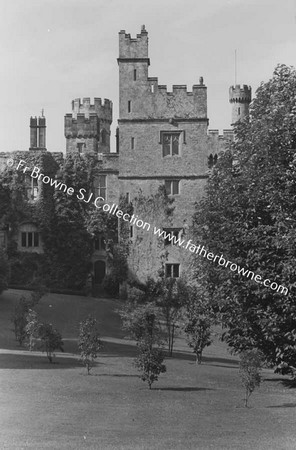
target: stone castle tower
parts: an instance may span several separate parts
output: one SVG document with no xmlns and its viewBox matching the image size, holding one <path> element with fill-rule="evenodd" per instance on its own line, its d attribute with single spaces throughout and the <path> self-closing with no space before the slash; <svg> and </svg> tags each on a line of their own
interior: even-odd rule
<svg viewBox="0 0 296 450">
<path fill-rule="evenodd" d="M 103 104 L 101 98 L 94 98 L 94 104 L 91 105 L 90 98 L 83 98 L 82 100 L 79 98 L 72 101 L 72 112 L 65 115 L 65 126 L 64 126 L 66 141 L 66 153 L 77 151 L 80 153 L 86 152 L 103 153 L 110 153 L 110 128 L 112 121 L 112 102 L 105 98 Z"/>
<path fill-rule="evenodd" d="M 120 193 L 133 200 L 140 190 L 147 196 L 155 194 L 160 186 L 164 187 L 168 195 L 174 199 L 174 213 L 170 224 L 161 223 L 159 218 L 156 225 L 164 228 L 168 231 L 181 236 L 185 229 L 190 224 L 194 203 L 202 194 L 207 177 L 208 165 L 208 143 L 207 90 L 202 77 L 189 91 L 186 85 L 173 85 L 171 91 L 164 85 L 158 84 L 158 77 L 149 77 L 148 72 L 150 61 L 148 54 L 148 33 L 143 25 L 140 34 L 133 38 L 123 30 L 119 34 L 119 56 L 118 60 L 119 72 L 119 179 Z M 173 245 L 165 245 L 167 254 L 165 265 L 165 276 L 180 276 L 185 267 L 183 263 L 185 252 Z M 135 261 L 131 252 L 129 258 L 129 269 L 143 280 L 149 272 L 152 277 L 159 269 L 156 256 L 148 268 L 147 260 L 141 264 Z M 151 249 L 154 245 L 153 236 L 136 228 L 133 232 L 133 242 L 151 239 Z"/>
<path fill-rule="evenodd" d="M 246 85 L 236 85 L 230 87 L 229 92 L 229 100 L 232 105 L 232 120 L 231 125 L 242 119 L 246 117 L 249 113 L 249 107 L 251 100 L 251 87 Z"/>
</svg>

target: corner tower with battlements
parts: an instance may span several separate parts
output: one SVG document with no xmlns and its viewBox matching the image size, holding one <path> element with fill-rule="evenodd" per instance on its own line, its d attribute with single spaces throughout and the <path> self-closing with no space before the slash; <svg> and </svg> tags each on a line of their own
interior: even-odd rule
<svg viewBox="0 0 296 450">
<path fill-rule="evenodd" d="M 232 106 L 232 124 L 236 123 L 236 122 L 245 118 L 249 113 L 249 107 L 251 100 L 252 96 L 251 87 L 247 85 L 236 85 L 230 87 L 229 92 L 229 100 Z"/>
<path fill-rule="evenodd" d="M 82 100 L 79 98 L 72 101 L 72 112 L 65 115 L 65 123 L 64 128 L 66 140 L 66 152 L 77 152 L 81 153 L 85 152 L 104 153 L 110 153 L 110 128 L 112 121 L 112 102 L 105 98 L 103 103 L 101 98 L 95 98 L 92 105 L 90 98 L 83 98 Z"/>
</svg>

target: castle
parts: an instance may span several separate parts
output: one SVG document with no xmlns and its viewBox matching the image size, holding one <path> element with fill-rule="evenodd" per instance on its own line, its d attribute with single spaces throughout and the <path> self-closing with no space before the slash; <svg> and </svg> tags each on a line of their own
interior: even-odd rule
<svg viewBox="0 0 296 450">
<path fill-rule="evenodd" d="M 123 30 L 119 32 L 119 56 L 117 60 L 119 69 L 119 117 L 116 135 L 116 152 L 110 152 L 110 128 L 112 121 L 112 102 L 107 99 L 95 98 L 92 104 L 90 98 L 76 99 L 72 101 L 72 111 L 65 116 L 66 155 L 75 152 L 79 154 L 92 153 L 97 155 L 98 174 L 93 181 L 94 192 L 110 204 L 118 202 L 121 195 L 125 196 L 131 204 L 141 190 L 144 196 L 155 195 L 160 186 L 164 186 L 168 196 L 174 199 L 174 210 L 170 223 L 158 223 L 159 227 L 177 236 L 184 234 L 190 225 L 195 202 L 201 197 L 210 169 L 216 162 L 219 152 L 224 149 L 227 141 L 234 139 L 232 129 L 224 130 L 221 136 L 218 130 L 208 130 L 207 101 L 207 89 L 202 76 L 190 91 L 186 85 L 173 85 L 172 92 L 168 91 L 167 86 L 158 84 L 158 77 L 149 77 L 148 72 L 150 61 L 148 51 L 148 33 L 143 25 L 140 34 L 133 38 Z M 19 157 L 41 168 L 46 174 L 55 172 L 63 163 L 63 154 L 46 152 L 46 120 L 43 115 L 38 118 L 30 118 L 30 152 L 16 152 Z M 136 248 L 137 235 L 152 242 L 155 236 L 149 235 L 132 224 L 130 230 L 130 240 L 134 246 L 129 255 L 129 270 L 140 280 L 156 275 L 159 268 L 153 256 L 144 264 L 132 255 Z M 230 86 L 229 99 L 232 106 L 232 124 L 247 116 L 251 97 L 251 87 L 244 85 Z M 18 244 L 19 252 L 42 252 L 42 242 L 34 222 L 21 224 L 14 237 Z M 165 263 L 165 276 L 178 277 L 182 275 L 184 256 L 184 251 L 165 241 L 166 252 Z M 103 234 L 95 243 L 92 260 L 95 284 L 101 284 L 108 270 Z M 43 190 L 50 187 L 24 176 L 27 197 L 30 202 L 37 202 Z M 0 235 L 0 245 L 7 245 L 8 237 L 6 227 L 2 228 Z M 5 162 L 10 154 L 0 152 L 0 168 L 5 166 Z"/>
</svg>

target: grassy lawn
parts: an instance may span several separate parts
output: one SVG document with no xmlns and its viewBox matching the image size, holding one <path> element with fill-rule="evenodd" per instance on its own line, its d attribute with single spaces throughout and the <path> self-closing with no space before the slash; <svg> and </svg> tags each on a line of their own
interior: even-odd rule
<svg viewBox="0 0 296 450">
<path fill-rule="evenodd" d="M 37 308 L 41 317 L 53 323 L 63 335 L 65 343 L 65 353 L 58 353 L 54 364 L 49 364 L 44 354 L 21 349 L 15 341 L 10 320 L 14 302 L 20 297 L 20 291 L 9 290 L 0 297 L 0 449 L 103 449 L 177 449 L 259 449 L 296 450 L 296 390 L 290 387 L 289 381 L 264 369 L 264 381 L 259 390 L 252 395 L 249 408 L 243 408 L 243 391 L 239 383 L 237 360 L 227 352 L 227 348 L 218 340 L 206 350 L 203 365 L 197 366 L 183 339 L 178 339 L 174 357 L 166 360 L 167 370 L 153 386 L 152 390 L 138 378 L 136 369 L 132 365 L 135 349 L 133 343 L 125 339 L 116 310 L 120 305 L 119 301 L 53 294 L 43 298 Z M 89 377 L 77 359 L 76 339 L 78 331 L 78 322 L 90 312 L 94 314 L 100 323 L 101 335 L 105 345 L 97 364 Z"/>
</svg>

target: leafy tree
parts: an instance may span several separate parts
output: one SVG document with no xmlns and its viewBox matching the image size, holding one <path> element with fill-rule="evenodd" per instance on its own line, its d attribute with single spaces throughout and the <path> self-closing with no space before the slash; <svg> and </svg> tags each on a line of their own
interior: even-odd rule
<svg viewBox="0 0 296 450">
<path fill-rule="evenodd" d="M 41 349 L 46 352 L 48 358 L 50 363 L 54 362 L 53 361 L 54 353 L 57 350 L 64 351 L 63 347 L 63 343 L 61 334 L 55 329 L 51 323 L 41 323 L 39 326 L 39 335 L 41 342 Z"/>
<path fill-rule="evenodd" d="M 149 389 L 151 389 L 153 382 L 158 380 L 158 374 L 166 372 L 166 367 L 163 363 L 164 359 L 164 354 L 161 348 L 153 348 L 148 345 L 145 345 L 145 343 L 141 343 L 138 348 L 139 348 L 139 354 L 135 360 L 135 366 L 142 372 L 141 377 L 143 381 L 148 383 Z"/>
<path fill-rule="evenodd" d="M 202 272 L 206 277 L 207 290 L 213 301 L 218 306 L 224 325 L 228 327 L 224 337 L 230 346 L 238 352 L 253 348 L 261 349 L 267 360 L 274 364 L 283 361 L 292 366 L 296 366 L 296 307 L 295 303 L 296 281 L 296 255 L 295 238 L 296 202 L 296 70 L 280 64 L 275 70 L 272 78 L 267 82 L 261 84 L 250 107 L 250 117 L 235 125 L 235 140 L 225 152 L 221 155 L 208 183 L 205 197 L 197 206 L 193 222 L 193 230 L 194 241 L 202 243 L 207 250 L 224 258 L 251 272 L 244 276 L 218 265 L 218 262 L 208 261 L 201 256 L 195 256 L 196 277 L 200 274 L 200 261 L 202 257 L 203 262 Z M 272 289 L 252 280 L 252 272 L 266 279 L 288 288 L 288 294 Z"/>
<path fill-rule="evenodd" d="M 245 351 L 240 354 L 240 359 L 239 372 L 242 384 L 245 389 L 245 407 L 248 407 L 248 401 L 255 388 L 260 386 L 261 381 L 262 381 L 260 372 L 262 367 L 262 353 L 256 349 Z"/>
<path fill-rule="evenodd" d="M 149 388 L 150 390 L 154 381 L 157 381 L 160 373 L 164 373 L 167 369 L 163 363 L 164 359 L 164 354 L 162 349 L 163 345 L 163 333 L 159 319 L 159 312 L 153 303 L 139 305 L 130 302 L 124 307 L 120 313 L 123 323 L 124 329 L 128 331 L 130 337 L 136 340 L 136 344 L 138 348 L 138 355 L 135 360 L 136 367 L 142 372 L 141 379 L 148 382 Z"/>
<path fill-rule="evenodd" d="M 80 353 L 80 359 L 87 368 L 88 375 L 94 364 L 94 360 L 97 358 L 99 350 L 103 347 L 99 337 L 97 320 L 93 317 L 90 314 L 85 320 L 80 323 L 78 346 Z"/>
<path fill-rule="evenodd" d="M 192 348 L 196 356 L 196 363 L 202 364 L 202 355 L 204 348 L 212 343 L 211 334 L 212 336 L 211 328 L 214 323 L 213 313 L 209 304 L 203 297 L 203 299 L 199 298 L 197 291 L 193 290 L 186 305 L 185 321 L 184 330 L 187 336 L 188 345 Z"/>
<path fill-rule="evenodd" d="M 176 330 L 178 323 L 182 316 L 183 308 L 188 298 L 188 288 L 184 280 L 171 278 L 164 278 L 157 282 L 155 288 L 156 303 L 161 309 L 165 319 L 167 334 L 169 356 L 172 356 Z"/>
<path fill-rule="evenodd" d="M 27 330 L 28 323 L 32 320 L 32 321 L 37 320 L 37 315 L 33 309 L 38 303 L 42 297 L 44 295 L 45 291 L 44 287 L 40 286 L 31 293 L 30 297 L 21 296 L 17 304 L 15 305 L 13 314 L 11 320 L 13 321 L 15 337 L 21 346 L 25 340 L 30 336 L 31 331 L 33 331 L 33 325 L 32 323 Z M 31 345 L 32 339 L 29 337 L 29 345 L 31 350 Z M 32 338 L 36 336 L 34 331 Z M 36 324 L 37 327 L 37 321 Z"/>
</svg>

